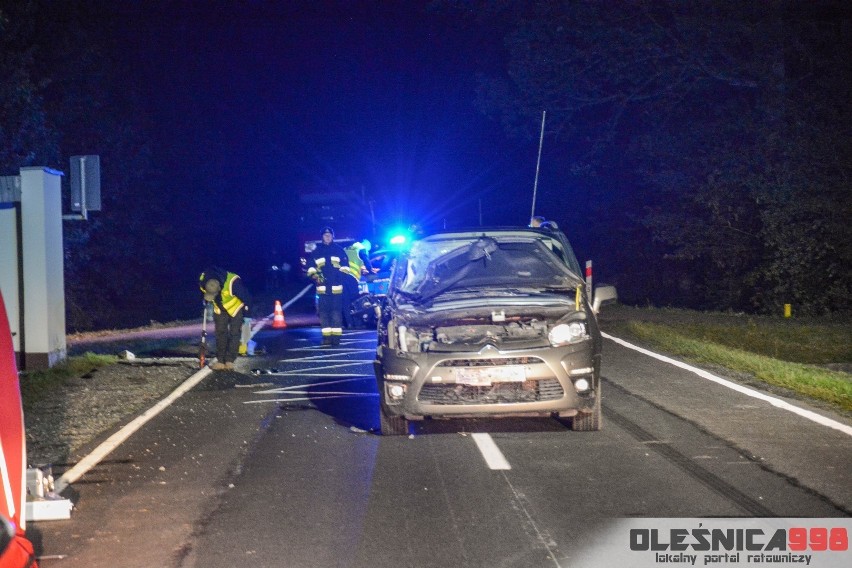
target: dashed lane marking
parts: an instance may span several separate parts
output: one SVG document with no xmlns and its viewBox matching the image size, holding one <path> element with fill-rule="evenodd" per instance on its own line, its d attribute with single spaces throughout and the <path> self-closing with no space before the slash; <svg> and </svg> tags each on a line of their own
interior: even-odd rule
<svg viewBox="0 0 852 568">
<path fill-rule="evenodd" d="M 510 470 L 511 466 L 495 443 L 492 437 L 487 433 L 473 433 L 472 437 L 486 462 L 489 468 L 493 470 Z"/>
</svg>

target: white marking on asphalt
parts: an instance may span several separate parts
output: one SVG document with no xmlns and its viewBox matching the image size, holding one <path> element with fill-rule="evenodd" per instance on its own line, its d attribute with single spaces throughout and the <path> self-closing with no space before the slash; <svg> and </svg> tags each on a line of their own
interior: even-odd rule
<svg viewBox="0 0 852 568">
<path fill-rule="evenodd" d="M 306 388 L 314 386 L 321 386 L 350 382 L 363 381 L 369 379 L 373 379 L 374 377 L 365 375 L 358 378 L 343 379 L 334 381 L 326 381 L 314 383 L 308 383 L 283 387 L 261 391 L 258 391 L 252 394 L 270 394 L 286 392 L 286 391 L 294 389 Z"/>
<path fill-rule="evenodd" d="M 319 351 L 328 352 L 329 354 L 352 353 L 375 353 L 375 349 L 340 348 L 330 348 L 326 346 L 315 345 L 310 347 L 292 348 L 288 349 L 288 351 Z"/>
<path fill-rule="evenodd" d="M 351 363 L 361 365 L 372 365 L 374 361 L 365 359 L 357 359 L 353 361 L 352 359 L 324 359 L 320 357 L 301 357 L 298 359 L 282 359 L 277 362 L 282 364 L 293 363 L 293 364 L 300 363 Z"/>
<path fill-rule="evenodd" d="M 486 433 L 473 433 L 472 437 L 490 469 L 495 470 L 510 470 L 511 466 L 503 455 L 490 435 Z"/>
<path fill-rule="evenodd" d="M 297 371 L 292 371 L 272 373 L 264 373 L 264 376 L 293 376 L 316 377 L 360 377 L 375 376 L 373 375 L 366 375 L 362 373 L 310 373 L 303 370 L 295 370 Z"/>
<path fill-rule="evenodd" d="M 262 400 L 244 401 L 244 404 L 257 404 L 273 402 L 289 402 L 310 401 L 322 399 L 329 399 L 349 397 L 355 396 L 374 397 L 379 395 L 376 393 L 352 393 L 345 395 L 313 396 L 309 397 L 273 399 Z"/>
<path fill-rule="evenodd" d="M 153 418 L 178 398 L 195 386 L 212 371 L 208 366 L 194 374 L 162 400 L 119 430 L 96 448 L 73 467 L 64 473 L 54 484 L 55 491 L 58 495 L 69 485 L 86 473 L 146 423 Z"/>
<path fill-rule="evenodd" d="M 314 371 L 330 369 L 347 367 L 363 365 L 369 363 L 365 361 L 356 361 L 354 362 L 349 362 L 331 365 L 324 365 L 312 367 L 308 367 L 307 369 L 298 370 L 282 371 L 274 374 L 288 374 L 299 373 L 304 370 L 307 371 Z"/>
<path fill-rule="evenodd" d="M 741 393 L 754 398 L 765 401 L 778 408 L 789 411 L 821 425 L 831 428 L 852 436 L 852 427 L 846 425 L 816 413 L 796 406 L 777 398 L 719 377 L 696 367 L 637 346 L 602 332 L 602 336 L 630 349 L 634 350 L 659 360 L 689 371 L 701 377 Z"/>
<path fill-rule="evenodd" d="M 104 458 L 145 424 L 176 400 L 195 386 L 203 379 L 213 371 L 209 367 L 205 367 L 190 377 L 165 398 L 122 428 L 106 440 L 55 481 L 54 486 L 55 493 L 59 494 L 71 484 L 84 475 Z M 295 297 L 284 305 L 289 306 L 314 286 L 310 283 Z M 374 352 L 370 349 L 350 350 L 338 350 L 334 351 L 363 352 Z M 252 338 L 262 326 L 252 328 Z M 339 398 L 339 396 L 333 396 L 327 398 Z M 372 396 L 378 396 L 375 392 Z M 272 314 L 266 318 L 270 319 Z M 305 349 L 314 349 L 318 347 Z"/>
<path fill-rule="evenodd" d="M 323 395 L 342 395 L 365 396 L 377 396 L 377 393 L 365 393 L 346 391 L 325 391 L 303 390 L 293 390 L 276 393 L 279 394 L 284 394 L 288 395 L 292 394 L 297 395 L 307 395 L 314 394 L 322 396 Z"/>
<path fill-rule="evenodd" d="M 327 359 L 326 357 L 332 356 L 333 354 L 322 356 L 315 356 L 285 359 L 278 360 L 278 363 L 305 362 L 310 363 L 317 362 L 321 363 L 332 362 L 349 362 L 372 363 L 373 359 Z M 374 354 L 374 351 L 370 352 Z"/>
</svg>

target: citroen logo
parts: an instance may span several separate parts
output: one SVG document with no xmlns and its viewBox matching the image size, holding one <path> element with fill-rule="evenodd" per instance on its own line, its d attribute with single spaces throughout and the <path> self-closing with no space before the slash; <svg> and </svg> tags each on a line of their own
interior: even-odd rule
<svg viewBox="0 0 852 568">
<path fill-rule="evenodd" d="M 485 346 L 480 349 L 479 354 L 494 353 L 499 351 L 496 347 L 491 344 L 486 344 Z"/>
</svg>

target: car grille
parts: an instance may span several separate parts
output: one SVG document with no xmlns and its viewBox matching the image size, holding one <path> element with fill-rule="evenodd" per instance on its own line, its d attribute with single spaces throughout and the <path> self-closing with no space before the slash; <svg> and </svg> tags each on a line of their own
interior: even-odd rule
<svg viewBox="0 0 852 568">
<path fill-rule="evenodd" d="M 477 367 L 492 366 L 515 365 L 520 365 L 543 364 L 543 360 L 537 357 L 510 357 L 512 358 L 464 359 L 454 359 L 441 362 L 435 367 Z"/>
<path fill-rule="evenodd" d="M 418 396 L 418 401 L 439 405 L 459 405 L 517 403 L 534 402 L 560 399 L 565 392 L 557 379 L 542 379 L 540 380 L 528 380 L 522 383 L 496 383 L 489 386 L 476 386 L 457 384 L 424 384 Z"/>
</svg>

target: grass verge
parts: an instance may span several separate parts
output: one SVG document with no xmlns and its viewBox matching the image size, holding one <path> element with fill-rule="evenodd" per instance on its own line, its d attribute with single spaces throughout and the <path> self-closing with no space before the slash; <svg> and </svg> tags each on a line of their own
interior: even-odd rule
<svg viewBox="0 0 852 568">
<path fill-rule="evenodd" d="M 767 384 L 780 387 L 847 412 L 852 411 L 852 376 L 847 370 L 852 367 L 852 325 L 845 322 L 810 320 L 795 320 L 734 314 L 697 312 L 688 310 L 612 306 L 604 309 L 601 315 L 602 328 L 610 333 L 639 341 L 660 350 L 694 362 L 721 366 L 736 371 L 746 373 Z"/>
<path fill-rule="evenodd" d="M 82 355 L 70 357 L 50 369 L 44 370 L 21 372 L 20 383 L 23 407 L 25 411 L 29 409 L 39 401 L 50 396 L 51 392 L 69 380 L 82 377 L 101 367 L 116 363 L 119 357 L 111 355 L 101 355 L 88 352 Z"/>
</svg>

